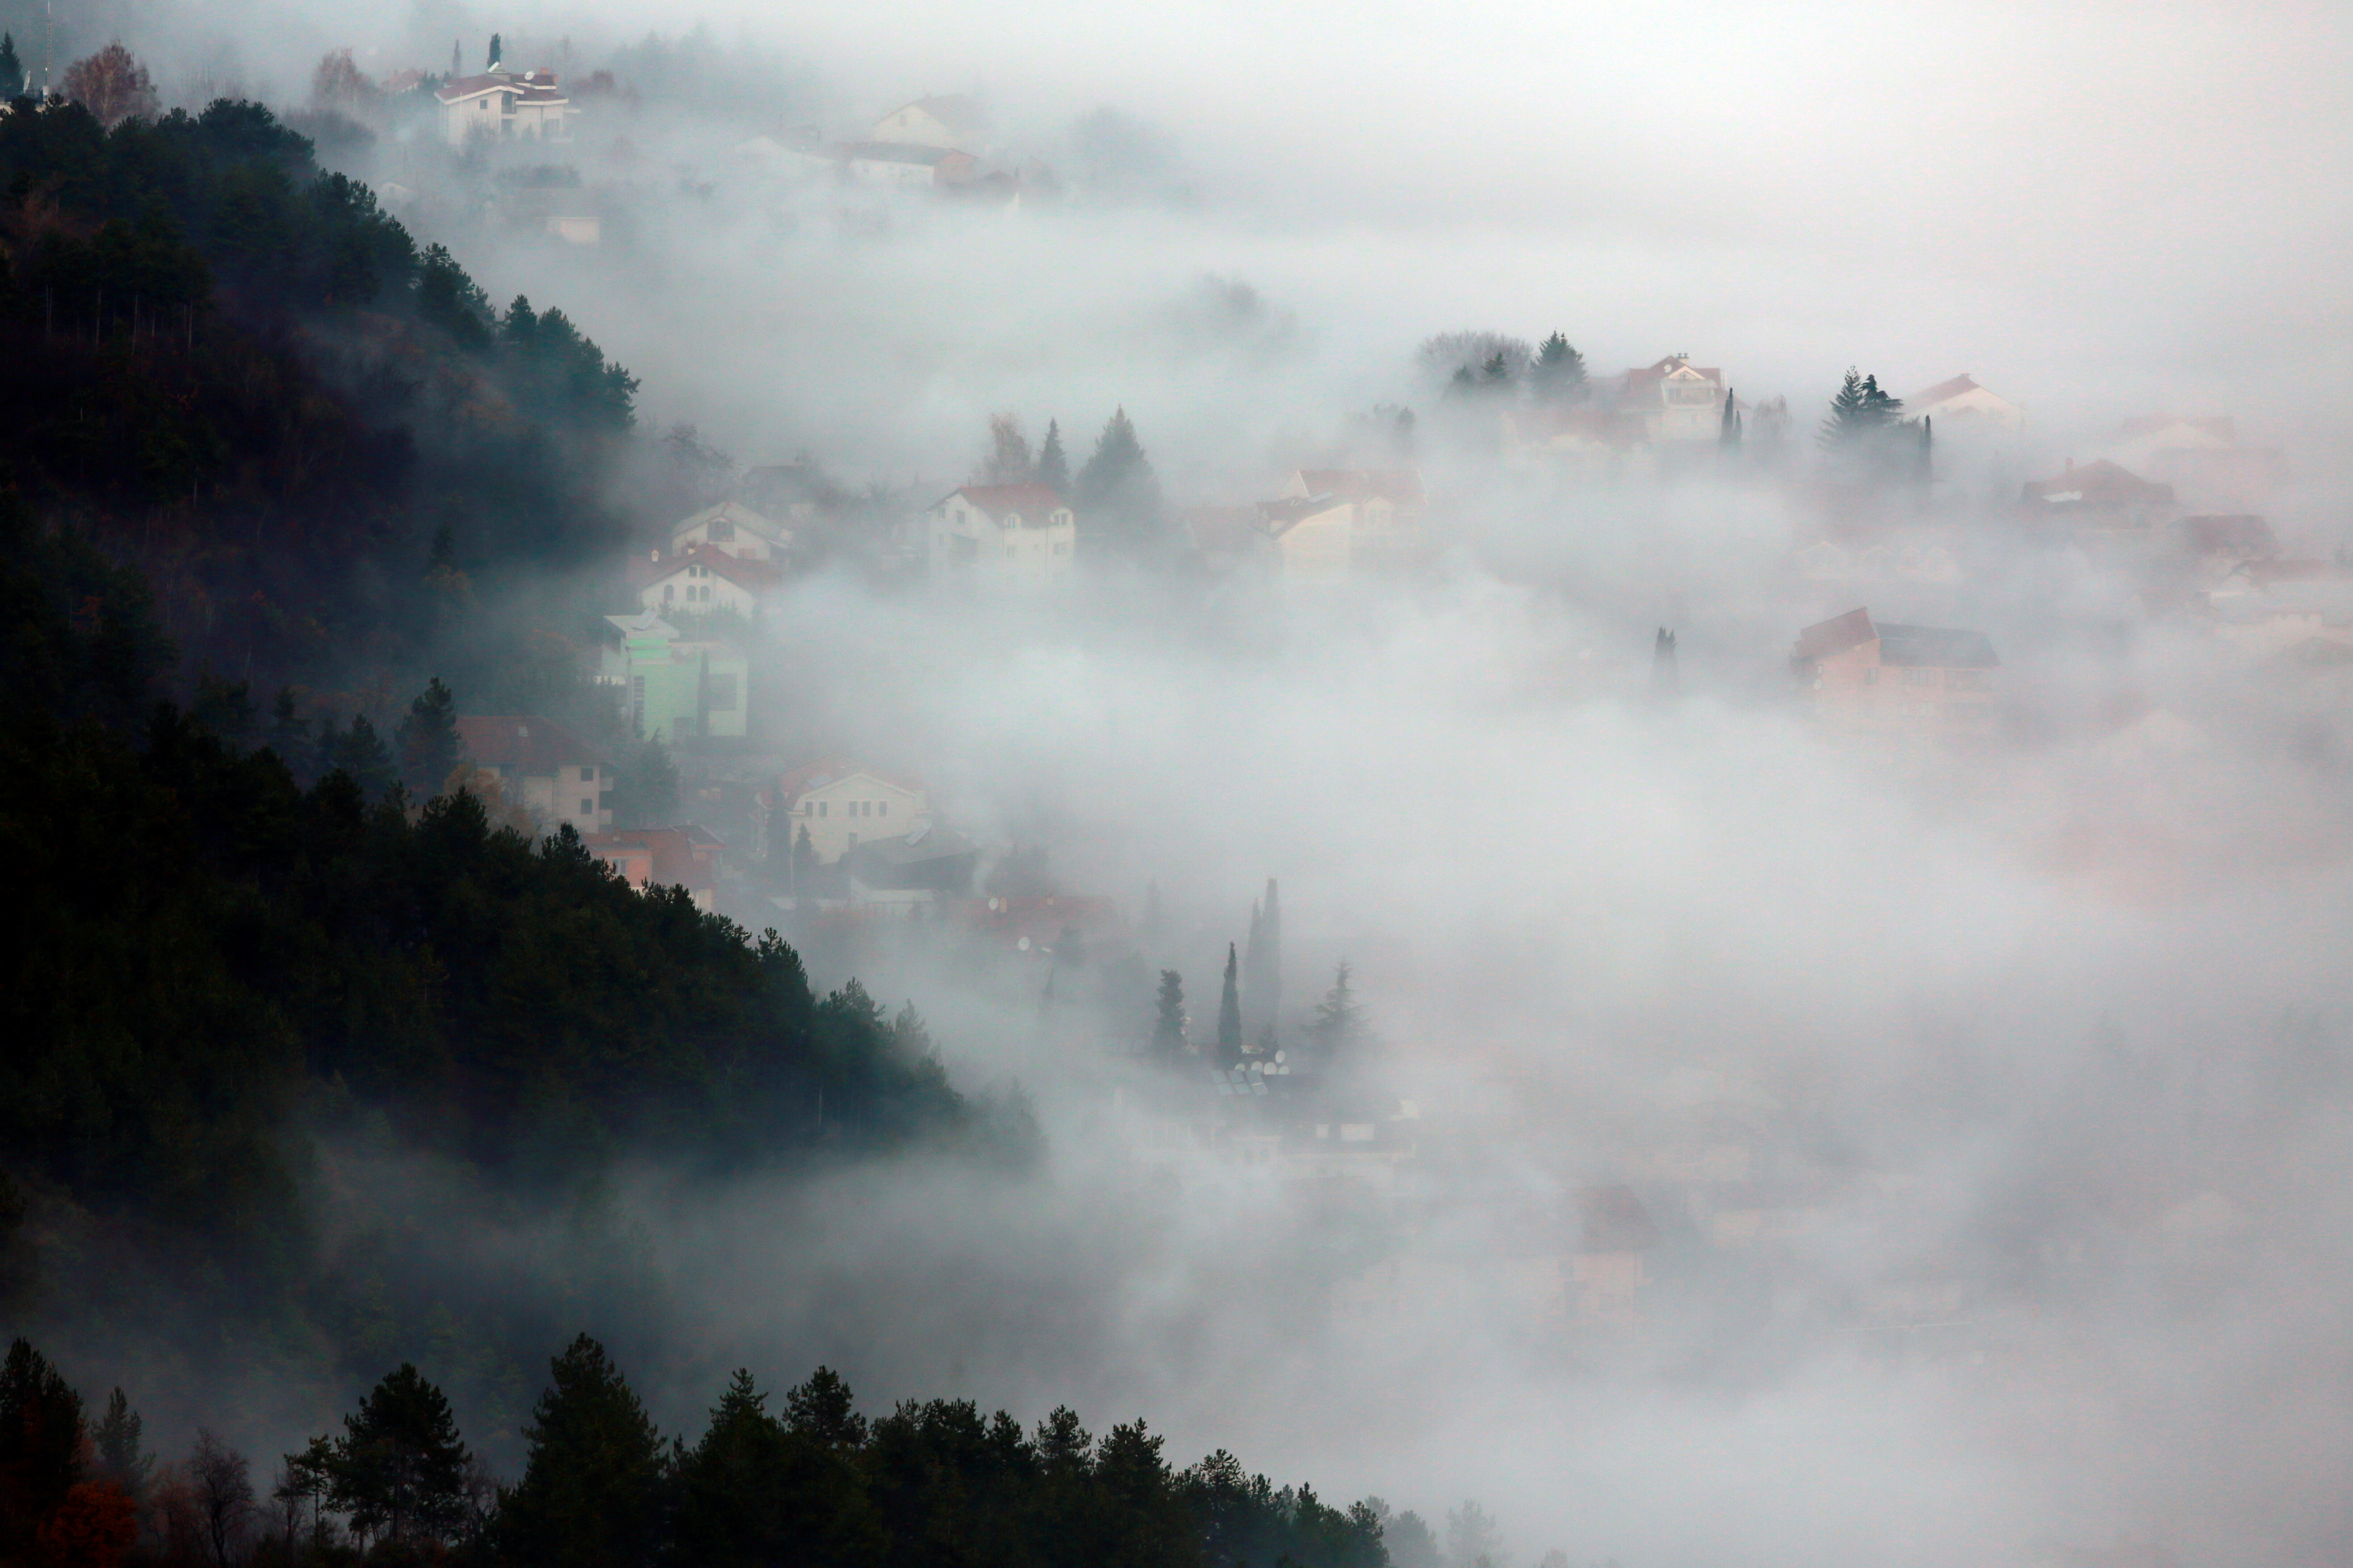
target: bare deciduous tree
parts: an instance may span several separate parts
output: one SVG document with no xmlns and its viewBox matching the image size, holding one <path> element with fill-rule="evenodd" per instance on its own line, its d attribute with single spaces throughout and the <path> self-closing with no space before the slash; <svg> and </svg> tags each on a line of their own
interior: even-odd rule
<svg viewBox="0 0 2353 1568">
<path fill-rule="evenodd" d="M 158 99 L 146 68 L 118 41 L 69 66 L 62 79 L 63 96 L 86 107 L 102 124 L 110 129 L 126 118 L 136 116 L 153 118 L 158 110 Z"/>
<path fill-rule="evenodd" d="M 255 1512 L 255 1496 L 247 1458 L 231 1448 L 209 1429 L 200 1427 L 188 1463 L 188 1478 L 204 1543 L 216 1568 L 227 1568 L 240 1557 Z"/>
</svg>

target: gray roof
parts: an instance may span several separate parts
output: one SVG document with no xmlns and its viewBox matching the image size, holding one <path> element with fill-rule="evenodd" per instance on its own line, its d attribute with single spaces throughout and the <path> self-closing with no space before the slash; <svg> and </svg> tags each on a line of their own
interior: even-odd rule
<svg viewBox="0 0 2353 1568">
<path fill-rule="evenodd" d="M 1996 668 L 2000 662 L 1986 634 L 1972 630 L 1929 627 L 1878 623 L 1881 664 L 1893 667 Z"/>
</svg>

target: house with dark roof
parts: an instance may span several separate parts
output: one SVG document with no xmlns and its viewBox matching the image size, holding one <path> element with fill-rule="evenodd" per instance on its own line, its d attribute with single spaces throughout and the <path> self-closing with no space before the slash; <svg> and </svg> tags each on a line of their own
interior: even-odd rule
<svg viewBox="0 0 2353 1568">
<path fill-rule="evenodd" d="M 460 760 L 498 779 L 507 803 L 525 808 L 543 829 L 567 824 L 584 834 L 602 832 L 611 827 L 611 812 L 605 802 L 613 770 L 603 750 L 561 724 L 535 716 L 459 716 L 457 725 Z"/>
<path fill-rule="evenodd" d="M 1844 725 L 1921 733 L 1990 729 L 1999 661 L 1989 639 L 1979 631 L 1874 622 L 1864 607 L 1802 629 L 1793 648 L 1792 667 L 1820 717 Z"/>
<path fill-rule="evenodd" d="M 2100 530 L 2140 530 L 2170 521 L 2179 511 L 2172 486 L 2147 480 L 2106 458 L 2080 463 L 2069 459 L 2061 474 L 2023 484 L 2021 503 L 2031 514 L 2081 529 Z"/>
<path fill-rule="evenodd" d="M 731 611 L 753 620 L 760 617 L 784 580 L 783 571 L 772 563 L 742 558 L 706 539 L 696 541 L 668 555 L 655 550 L 630 563 L 629 584 L 642 608 L 664 618 L 683 614 Z"/>
</svg>

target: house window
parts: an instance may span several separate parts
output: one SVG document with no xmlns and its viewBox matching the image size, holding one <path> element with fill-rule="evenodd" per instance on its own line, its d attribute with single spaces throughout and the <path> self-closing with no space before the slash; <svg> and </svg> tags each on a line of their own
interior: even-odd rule
<svg viewBox="0 0 2353 1568">
<path fill-rule="evenodd" d="M 731 675 L 712 675 L 709 680 L 709 706 L 714 710 L 733 710 L 737 706 L 736 678 Z"/>
<path fill-rule="evenodd" d="M 593 782 L 596 771 L 593 765 L 582 765 L 579 771 L 579 774 L 581 782 Z"/>
<path fill-rule="evenodd" d="M 1907 685 L 1918 687 L 1937 685 L 1937 670 L 1931 668 L 1914 668 L 1905 671 L 1905 681 Z"/>
<path fill-rule="evenodd" d="M 885 800 L 878 803 L 878 815 L 888 817 L 888 802 Z"/>
<path fill-rule="evenodd" d="M 593 801 L 583 797 L 580 803 L 579 810 L 583 816 L 594 815 L 595 807 Z"/>
<path fill-rule="evenodd" d="M 665 584 L 662 590 L 662 601 L 666 605 L 672 601 L 674 594 L 674 584 Z"/>
<path fill-rule="evenodd" d="M 817 806 L 818 816 L 824 817 L 828 815 L 828 803 L 819 802 Z"/>
</svg>

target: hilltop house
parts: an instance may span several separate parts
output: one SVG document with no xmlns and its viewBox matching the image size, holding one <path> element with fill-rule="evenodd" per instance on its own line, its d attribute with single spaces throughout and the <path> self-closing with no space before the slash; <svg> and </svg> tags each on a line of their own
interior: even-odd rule
<svg viewBox="0 0 2353 1568">
<path fill-rule="evenodd" d="M 1673 354 L 1650 366 L 1630 369 L 1609 387 L 1610 403 L 1617 412 L 1640 416 L 1650 442 L 1716 441 L 1721 435 L 1721 407 L 1728 390 L 1720 368 L 1694 366 L 1685 354 Z"/>
<path fill-rule="evenodd" d="M 843 174 L 855 182 L 895 187 L 950 187 L 971 184 L 978 168 L 971 154 L 950 149 L 873 142 L 847 143 L 837 150 Z"/>
<path fill-rule="evenodd" d="M 2070 459 L 2061 474 L 2045 479 L 2029 481 L 2022 487 L 2021 504 L 2032 512 L 2086 531 L 2144 530 L 2170 521 L 2179 513 L 2172 486 L 2147 480 L 2105 458 L 2078 464 Z"/>
<path fill-rule="evenodd" d="M 656 552 L 630 564 L 630 585 L 643 609 L 663 616 L 727 610 L 755 620 L 782 581 L 782 572 L 771 563 L 740 559 L 707 541 L 693 542 L 669 557 Z"/>
<path fill-rule="evenodd" d="M 683 639 L 677 628 L 648 610 L 631 616 L 605 617 L 617 639 L 602 650 L 597 679 L 602 685 L 619 689 L 633 729 L 640 737 L 673 743 L 706 737 L 740 738 L 748 733 L 748 661 L 744 654 L 722 643 Z"/>
<path fill-rule="evenodd" d="M 963 576 L 977 582 L 1002 586 L 1039 586 L 1065 580 L 1071 574 L 1076 534 L 1074 513 L 1051 487 L 1035 484 L 964 486 L 929 508 L 925 515 L 930 565 L 934 577 Z"/>
<path fill-rule="evenodd" d="M 601 751 L 561 724 L 532 716 L 461 716 L 457 721 L 460 758 L 498 779 L 509 804 L 527 809 L 543 826 L 569 825 L 584 834 L 606 831 L 612 824 L 605 795 L 611 781 L 610 764 Z"/>
<path fill-rule="evenodd" d="M 1933 418 L 1936 435 L 1948 436 L 1974 429 L 2022 430 L 2026 419 L 2022 408 L 1980 385 L 1966 373 L 1904 398 L 1902 415 L 1907 420 Z"/>
<path fill-rule="evenodd" d="M 1355 506 L 1329 493 L 1261 502 L 1255 508 L 1257 531 L 1271 542 L 1284 576 L 1308 580 L 1345 578 L 1354 564 L 1356 532 Z"/>
<path fill-rule="evenodd" d="M 477 138 L 527 139 L 561 143 L 571 141 L 571 101 L 559 90 L 554 71 L 543 68 L 526 73 L 510 72 L 494 64 L 486 74 L 453 79 L 436 90 L 444 137 L 451 146 L 461 148 Z"/>
<path fill-rule="evenodd" d="M 986 117 L 972 99 L 958 95 L 924 97 L 898 108 L 878 120 L 871 130 L 869 141 L 969 153 L 979 152 L 987 128 Z"/>
<path fill-rule="evenodd" d="M 709 911 L 714 905 L 719 871 L 720 840 L 701 827 L 687 826 L 669 828 L 624 830 L 585 835 L 586 847 L 593 857 L 613 867 L 628 885 L 642 890 L 674 886 L 685 887 L 698 907 Z"/>
<path fill-rule="evenodd" d="M 850 904 L 891 913 L 910 914 L 923 907 L 968 895 L 979 862 L 980 847 L 971 839 L 926 819 L 902 835 L 863 837 L 842 857 Z"/>
<path fill-rule="evenodd" d="M 1817 712 L 1826 719 L 1851 727 L 1973 731 L 1989 728 L 1993 719 L 1994 676 L 2000 662 L 1983 632 L 1874 623 L 1864 607 L 1802 629 L 1793 650 L 1793 670 L 1810 689 Z"/>
<path fill-rule="evenodd" d="M 1419 542 L 1426 497 L 1418 469 L 1402 468 L 1387 470 L 1304 469 L 1294 471 L 1279 492 L 1279 499 L 1299 500 L 1324 497 L 1348 508 L 1352 553 L 1356 562 L 1398 552 Z"/>
<path fill-rule="evenodd" d="M 2100 455 L 2173 488 L 2191 508 L 2220 512 L 2247 512 L 2263 510 L 2285 479 L 2285 462 L 2279 449 L 2242 444 L 2233 419 L 2224 416 L 2187 418 L 2161 416 L 2128 419 L 2099 449 Z"/>
<path fill-rule="evenodd" d="M 680 521 L 671 531 L 670 550 L 674 555 L 694 543 L 704 543 L 738 560 L 779 563 L 791 552 L 793 531 L 740 502 L 732 500 L 720 502 Z"/>
<path fill-rule="evenodd" d="M 835 864 L 864 839 L 905 837 L 932 823 L 928 793 L 921 784 L 834 759 L 810 764 L 780 779 L 774 797 L 780 822 L 796 851 L 805 829 L 815 858 L 821 864 Z"/>
</svg>

